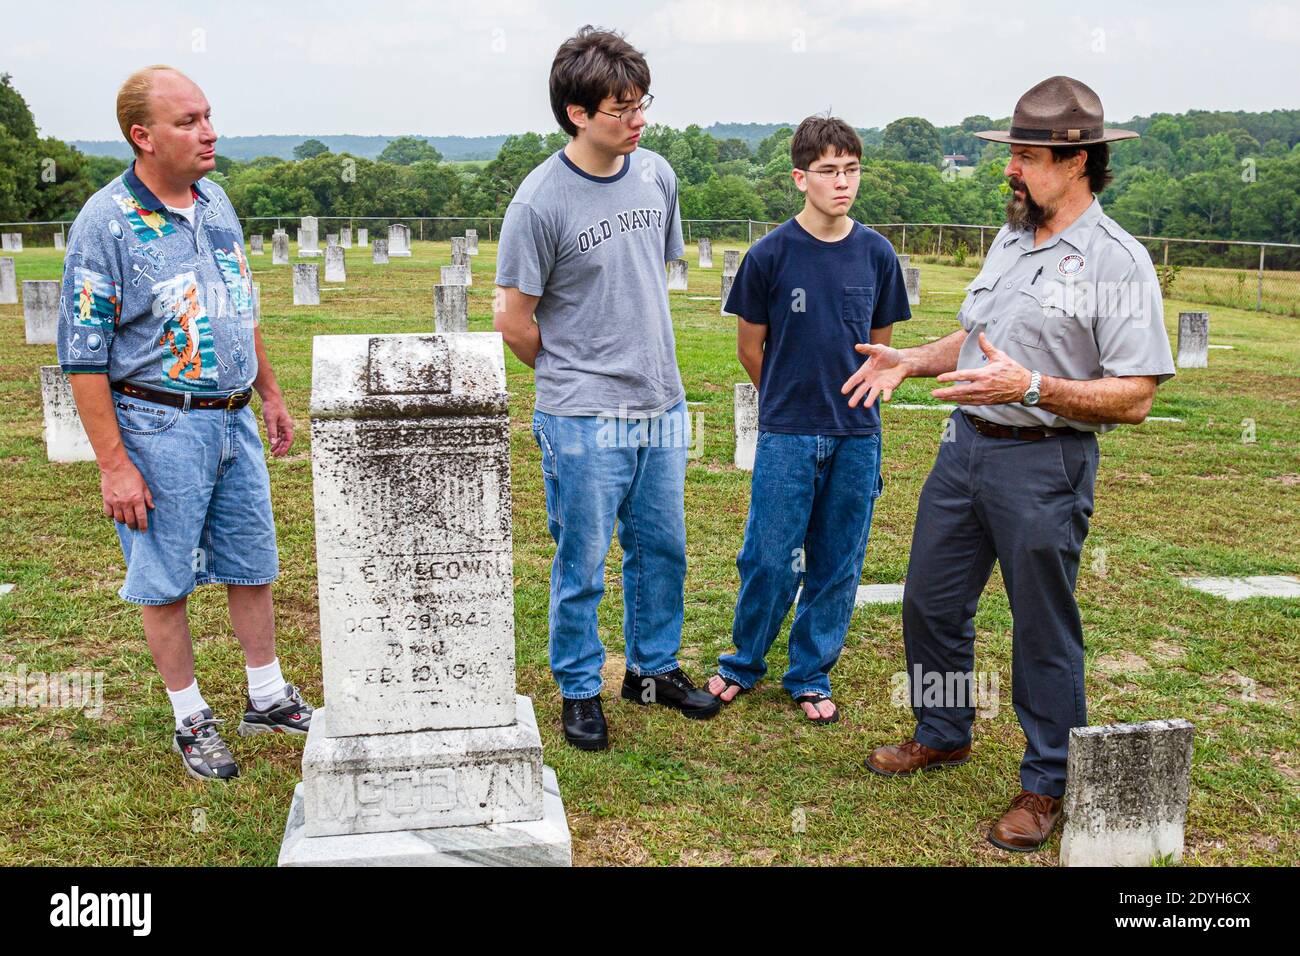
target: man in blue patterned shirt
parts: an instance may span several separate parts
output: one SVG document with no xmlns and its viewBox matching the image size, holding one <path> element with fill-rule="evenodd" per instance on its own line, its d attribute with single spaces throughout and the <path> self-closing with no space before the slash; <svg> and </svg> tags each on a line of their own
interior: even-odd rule
<svg viewBox="0 0 1300 956">
<path fill-rule="evenodd" d="M 240 735 L 270 732 L 306 733 L 313 710 L 284 678 L 276 655 L 271 585 L 279 570 L 268 474 L 258 427 L 248 403 L 257 390 L 273 455 L 284 456 L 292 444 L 293 426 L 254 319 L 253 288 L 239 221 L 221 187 L 202 177 L 215 168 L 215 141 L 208 104 L 199 86 L 172 68 L 155 66 L 131 74 L 117 95 L 118 121 L 136 156 L 131 167 L 88 200 L 69 233 L 61 297 L 57 352 L 100 467 L 104 514 L 113 518 L 128 568 L 119 596 L 142 607 L 143 630 L 174 709 L 174 747 L 191 777 L 226 780 L 239 772 L 195 680 L 193 650 L 187 620 L 187 596 L 200 583 L 226 584 L 232 627 L 245 652 L 249 689 Z"/>
</svg>

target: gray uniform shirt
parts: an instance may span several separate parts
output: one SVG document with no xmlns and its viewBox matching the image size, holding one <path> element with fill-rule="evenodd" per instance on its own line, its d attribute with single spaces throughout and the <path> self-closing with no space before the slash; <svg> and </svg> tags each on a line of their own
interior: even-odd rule
<svg viewBox="0 0 1300 956">
<path fill-rule="evenodd" d="M 676 177 L 667 162 L 651 150 L 637 149 L 626 158 L 622 171 L 610 177 L 594 177 L 580 170 L 559 150 L 526 176 L 506 211 L 499 240 L 496 284 L 540 297 L 535 312 L 542 344 L 535 364 L 536 410 L 563 416 L 658 415 L 685 398 L 677 363 L 664 264 L 683 253 Z"/>
<path fill-rule="evenodd" d="M 1160 384 L 1173 376 L 1175 369 L 1163 318 L 1163 307 L 1158 279 L 1146 248 L 1106 215 L 1095 198 L 1090 207 L 1063 231 L 1035 249 L 1034 230 L 1016 231 L 1005 224 L 992 242 L 981 272 L 969 283 L 957 318 L 968 334 L 960 353 L 957 368 L 977 368 L 988 362 L 977 341 L 981 330 L 993 345 L 1030 370 L 1075 381 L 1117 376 L 1156 376 Z M 1005 425 L 1067 427 L 1103 433 L 1117 426 L 1069 420 L 1045 409 L 1015 404 L 980 406 L 964 405 L 962 411 Z"/>
</svg>

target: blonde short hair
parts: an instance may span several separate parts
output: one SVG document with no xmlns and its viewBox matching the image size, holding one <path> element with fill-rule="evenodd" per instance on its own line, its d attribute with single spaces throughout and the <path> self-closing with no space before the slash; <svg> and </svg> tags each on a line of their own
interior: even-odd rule
<svg viewBox="0 0 1300 956">
<path fill-rule="evenodd" d="M 155 64 L 135 71 L 126 78 L 118 92 L 116 102 L 117 117 L 122 134 L 137 155 L 139 151 L 130 134 L 131 128 L 135 125 L 148 126 L 151 121 L 149 95 L 152 89 L 154 73 L 171 72 L 184 76 L 179 70 L 164 64 Z"/>
</svg>

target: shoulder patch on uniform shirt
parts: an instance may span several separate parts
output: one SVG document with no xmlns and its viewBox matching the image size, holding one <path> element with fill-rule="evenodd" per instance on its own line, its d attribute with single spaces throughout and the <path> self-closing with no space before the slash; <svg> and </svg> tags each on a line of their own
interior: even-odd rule
<svg viewBox="0 0 1300 956">
<path fill-rule="evenodd" d="M 1070 254 L 1063 257 L 1058 263 L 1058 272 L 1063 276 L 1071 277 L 1079 274 L 1083 271 L 1085 264 L 1085 259 L 1082 255 L 1076 254 Z"/>
</svg>

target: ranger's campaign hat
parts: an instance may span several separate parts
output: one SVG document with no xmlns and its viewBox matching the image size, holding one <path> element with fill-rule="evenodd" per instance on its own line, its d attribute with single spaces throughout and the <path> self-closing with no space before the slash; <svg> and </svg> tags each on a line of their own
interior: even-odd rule
<svg viewBox="0 0 1300 956">
<path fill-rule="evenodd" d="M 977 132 L 972 134 L 979 138 L 1002 143 L 1033 146 L 1074 146 L 1138 138 L 1138 132 L 1105 127 L 1101 101 L 1095 92 L 1082 82 L 1066 76 L 1054 76 L 1035 85 L 1020 98 L 1015 107 L 1010 130 Z"/>
</svg>

